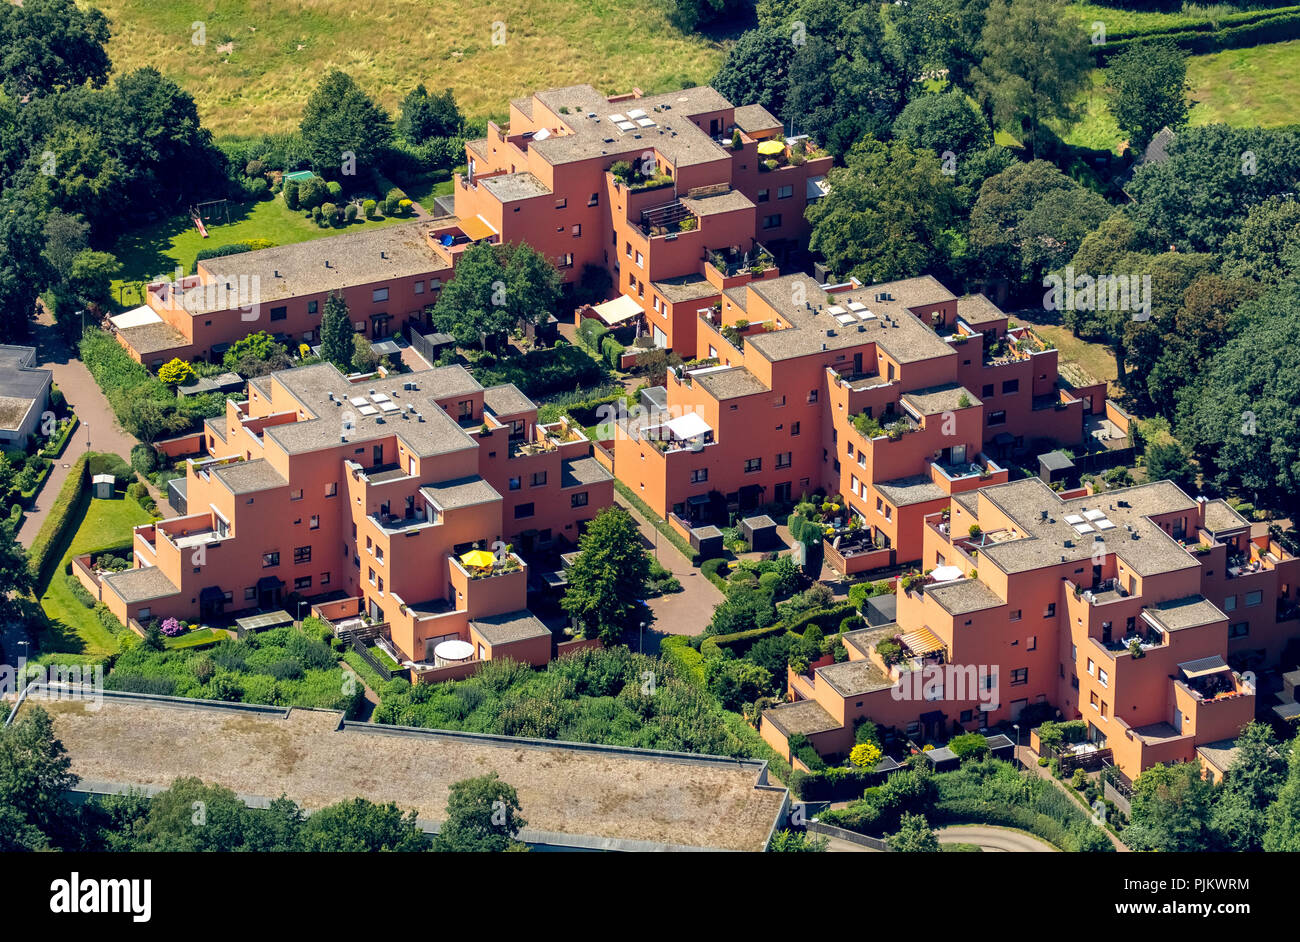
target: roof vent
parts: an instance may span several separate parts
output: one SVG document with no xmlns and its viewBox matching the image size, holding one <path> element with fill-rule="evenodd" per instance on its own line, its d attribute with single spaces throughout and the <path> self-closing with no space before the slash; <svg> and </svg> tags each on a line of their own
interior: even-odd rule
<svg viewBox="0 0 1300 942">
<path fill-rule="evenodd" d="M 333 392 L 329 392 L 328 394 L 328 398 L 331 402 L 335 401 L 335 396 Z"/>
<path fill-rule="evenodd" d="M 1065 539 L 1062 544 L 1067 548 L 1072 548 L 1074 544 L 1072 539 Z"/>
</svg>

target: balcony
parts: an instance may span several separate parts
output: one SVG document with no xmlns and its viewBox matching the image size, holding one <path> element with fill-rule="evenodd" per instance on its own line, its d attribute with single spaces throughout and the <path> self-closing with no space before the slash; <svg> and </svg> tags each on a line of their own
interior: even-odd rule
<svg viewBox="0 0 1300 942">
<path fill-rule="evenodd" d="M 1035 353 L 1044 352 L 1053 348 L 1027 327 L 1022 326 L 1009 329 L 1003 336 L 994 338 L 985 345 L 983 353 L 983 366 L 996 366 L 1028 359 Z"/>
<path fill-rule="evenodd" d="M 742 253 L 728 249 L 711 251 L 708 256 L 708 263 L 724 278 L 730 278 L 747 271 L 752 275 L 758 276 L 776 267 L 773 255 L 759 243 L 755 242 L 753 248 Z"/>
<path fill-rule="evenodd" d="M 1076 598 L 1080 598 L 1092 605 L 1100 605 L 1131 597 L 1117 579 L 1103 579 L 1086 588 L 1072 582 L 1068 583 L 1071 587 Z"/>
<path fill-rule="evenodd" d="M 1005 469 L 980 452 L 973 461 L 957 463 L 943 460 L 935 460 L 931 462 L 931 466 L 939 471 L 950 482 L 967 481 L 973 479 L 988 479 Z"/>
</svg>

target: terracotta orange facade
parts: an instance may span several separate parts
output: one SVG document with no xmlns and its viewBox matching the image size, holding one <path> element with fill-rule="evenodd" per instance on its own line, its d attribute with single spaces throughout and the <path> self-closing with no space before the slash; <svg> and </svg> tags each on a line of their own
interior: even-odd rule
<svg viewBox="0 0 1300 942">
<path fill-rule="evenodd" d="M 953 496 L 945 510 L 925 517 L 923 567 L 932 575 L 897 591 L 897 622 L 846 634 L 849 661 L 821 664 L 789 677 L 790 702 L 764 712 L 763 737 L 787 755 L 789 736 L 800 732 L 824 755 L 846 752 L 852 745 L 854 722 L 862 718 L 927 739 L 1018 720 L 1029 705 L 1055 706 L 1068 719 L 1084 719 L 1090 742 L 1112 750 L 1114 763 L 1131 778 L 1154 763 L 1195 759 L 1199 747 L 1232 739 L 1255 714 L 1254 668 L 1277 661 L 1288 640 L 1300 632 L 1297 586 L 1300 562 L 1267 536 L 1252 537 L 1250 525 L 1224 502 L 1192 499 L 1168 481 L 1095 494 L 1083 489 L 1059 494 L 1032 477 Z M 881 641 L 902 637 L 902 657 L 887 659 L 877 648 Z"/>
<path fill-rule="evenodd" d="M 228 401 L 225 417 L 208 421 L 203 438 L 208 458 L 189 461 L 185 484 L 186 514 L 135 529 L 135 569 L 100 579 L 101 600 L 122 620 L 158 617 L 205 618 L 279 606 L 290 593 L 383 623 L 400 655 L 420 665 L 430 660 L 433 644 L 453 638 L 471 642 L 479 659 L 508 651 L 516 660 L 545 663 L 551 651 L 550 633 L 526 612 L 528 566 L 517 552 L 561 539 L 576 542 L 583 524 L 612 502 L 612 476 L 595 461 L 583 431 L 563 423 L 539 425 L 535 406 L 512 385 L 484 389 L 460 366 L 351 381 L 327 363 L 272 374 L 249 382 L 246 402 Z M 477 547 L 497 556 L 493 566 L 467 567 L 459 556 Z"/>
<path fill-rule="evenodd" d="M 669 372 L 663 408 L 626 418 L 612 429 L 615 473 L 656 512 L 692 524 L 769 502 L 787 502 L 817 490 L 844 496 L 847 514 L 857 517 L 867 538 L 850 571 L 921 559 L 923 517 L 946 506 L 950 496 L 1008 479 L 991 453 L 1042 437 L 1073 446 L 1083 439 L 1088 418 L 1106 411 L 1104 383 L 1075 386 L 1060 377 L 1056 353 L 980 295 L 958 298 L 930 276 L 868 287 L 855 282 L 827 287 L 802 274 L 754 281 L 724 290 L 721 310 L 696 316 L 697 351 L 715 365 Z"/>
</svg>

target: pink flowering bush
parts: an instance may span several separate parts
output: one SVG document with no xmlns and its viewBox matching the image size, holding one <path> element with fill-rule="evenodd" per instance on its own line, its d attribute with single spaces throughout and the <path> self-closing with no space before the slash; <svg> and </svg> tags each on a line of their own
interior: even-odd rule
<svg viewBox="0 0 1300 942">
<path fill-rule="evenodd" d="M 164 620 L 161 625 L 161 631 L 164 636 L 173 637 L 180 635 L 185 631 L 185 627 L 176 618 L 172 617 Z"/>
</svg>

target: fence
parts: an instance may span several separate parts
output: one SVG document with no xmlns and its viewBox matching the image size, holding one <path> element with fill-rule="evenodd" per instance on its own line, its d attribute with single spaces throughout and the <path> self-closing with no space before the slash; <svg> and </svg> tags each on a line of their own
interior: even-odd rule
<svg viewBox="0 0 1300 942">
<path fill-rule="evenodd" d="M 352 650 L 356 652 L 366 664 L 376 671 L 384 681 L 390 681 L 399 674 L 387 668 L 376 658 L 370 653 L 363 641 L 354 635 L 351 641 Z M 399 673 L 406 674 L 405 670 Z"/>
<path fill-rule="evenodd" d="M 860 845 L 876 851 L 883 851 L 887 852 L 891 850 L 884 840 L 844 829 L 815 820 L 808 822 L 805 827 L 808 832 L 839 839 Z"/>
</svg>

